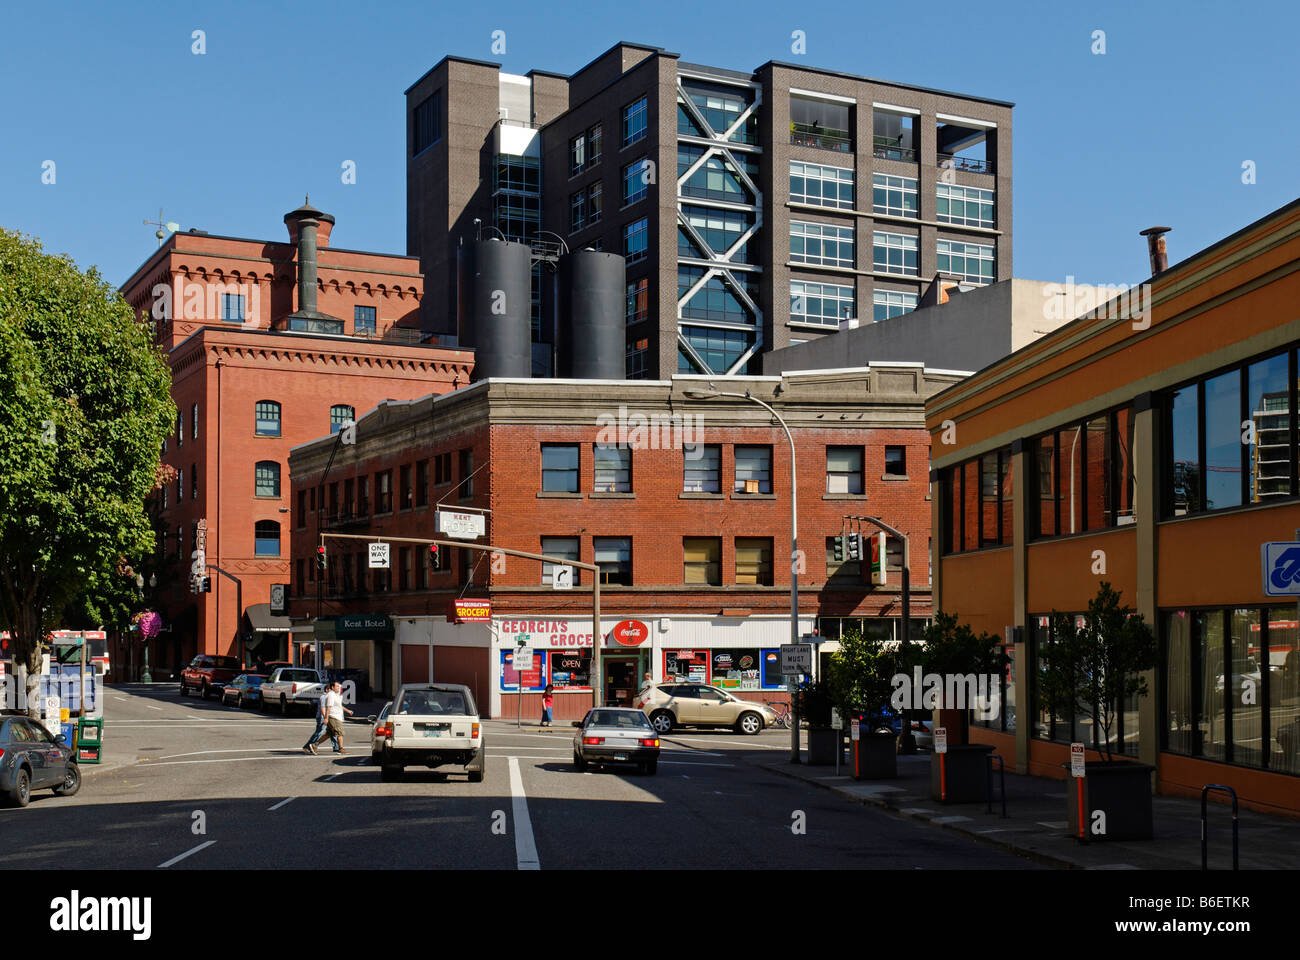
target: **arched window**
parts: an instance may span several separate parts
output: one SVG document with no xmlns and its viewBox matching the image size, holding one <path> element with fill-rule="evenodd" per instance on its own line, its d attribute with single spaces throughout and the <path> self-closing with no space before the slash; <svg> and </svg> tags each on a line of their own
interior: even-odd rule
<svg viewBox="0 0 1300 960">
<path fill-rule="evenodd" d="M 355 419 L 355 415 L 354 408 L 349 405 L 333 405 L 330 411 L 330 435 L 338 434 L 344 423 Z"/>
<path fill-rule="evenodd" d="M 191 464 L 191 499 L 197 499 L 198 495 L 198 479 L 197 464 Z"/>
<path fill-rule="evenodd" d="M 281 433 L 281 405 L 274 401 L 265 400 L 256 402 L 256 425 L 255 432 L 257 436 L 279 437 Z"/>
<path fill-rule="evenodd" d="M 280 463 L 273 461 L 260 461 L 256 463 L 255 474 L 255 495 L 259 497 L 280 497 Z"/>
<path fill-rule="evenodd" d="M 255 555 L 260 557 L 265 556 L 276 557 L 280 556 L 280 526 L 278 522 L 269 520 L 256 521 L 255 528 Z"/>
</svg>

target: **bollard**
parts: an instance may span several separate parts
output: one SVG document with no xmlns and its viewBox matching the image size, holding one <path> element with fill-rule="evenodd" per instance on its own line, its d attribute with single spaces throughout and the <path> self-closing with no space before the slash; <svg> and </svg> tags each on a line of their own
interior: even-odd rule
<svg viewBox="0 0 1300 960">
<path fill-rule="evenodd" d="M 1232 831 L 1233 871 L 1239 870 L 1238 800 L 1235 790 L 1229 786 L 1217 784 L 1209 784 L 1204 786 L 1201 792 L 1201 870 L 1208 871 L 1208 793 L 1212 790 L 1226 791 L 1231 796 L 1232 804 Z"/>
</svg>

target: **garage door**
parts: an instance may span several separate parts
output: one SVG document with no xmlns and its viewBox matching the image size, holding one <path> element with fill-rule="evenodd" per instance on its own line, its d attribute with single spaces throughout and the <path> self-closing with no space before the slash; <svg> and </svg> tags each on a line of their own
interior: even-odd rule
<svg viewBox="0 0 1300 960">
<path fill-rule="evenodd" d="M 429 670 L 429 646 L 421 644 L 400 644 L 400 671 L 402 684 L 415 683 L 426 683 L 430 681 Z"/>
</svg>

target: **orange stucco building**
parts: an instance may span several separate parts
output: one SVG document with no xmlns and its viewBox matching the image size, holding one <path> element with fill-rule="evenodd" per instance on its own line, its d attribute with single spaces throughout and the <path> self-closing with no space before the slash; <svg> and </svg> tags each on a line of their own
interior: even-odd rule
<svg viewBox="0 0 1300 960">
<path fill-rule="evenodd" d="M 289 494 L 288 459 L 290 447 L 333 433 L 380 402 L 441 393 L 468 383 L 474 353 L 440 346 L 418 328 L 423 282 L 416 258 L 330 247 L 334 218 L 306 204 L 284 216 L 289 238 L 275 241 L 216 236 L 197 231 L 172 234 L 120 289 L 140 317 L 151 322 L 168 359 L 178 417 L 162 458 L 177 473 L 154 504 L 162 520 L 160 577 L 151 597 L 166 625 L 149 652 L 156 680 L 172 674 L 197 653 L 231 655 L 247 662 L 288 658 L 288 618 L 271 616 L 268 605 L 272 584 L 289 584 L 289 534 L 293 508 Z M 196 549 L 204 552 L 211 592 L 193 593 L 190 575 Z M 113 662 L 125 665 L 129 658 L 118 650 Z"/>
<path fill-rule="evenodd" d="M 1123 294 L 936 396 L 926 404 L 934 455 L 934 606 L 1008 640 L 1014 660 L 1000 717 L 970 731 L 972 740 L 994 744 L 1023 771 L 1062 778 L 1070 741 L 1083 741 L 1094 759 L 1103 736 L 1081 716 L 1049 716 L 1035 702 L 1036 653 L 1049 638 L 1051 612 L 1080 614 L 1105 580 L 1152 626 L 1159 641 L 1160 664 L 1146 675 L 1150 695 L 1118 706 L 1119 721 L 1109 734 L 1113 750 L 1155 765 L 1158 791 L 1193 796 L 1208 782 L 1232 785 L 1247 807 L 1300 814 L 1300 661 L 1297 638 L 1300 554 L 1261 545 L 1300 540 L 1300 484 L 1297 475 L 1297 356 L 1300 330 L 1300 204 L 1299 200 L 1171 267 L 1153 263 L 1154 275 L 1140 291 Z"/>
</svg>

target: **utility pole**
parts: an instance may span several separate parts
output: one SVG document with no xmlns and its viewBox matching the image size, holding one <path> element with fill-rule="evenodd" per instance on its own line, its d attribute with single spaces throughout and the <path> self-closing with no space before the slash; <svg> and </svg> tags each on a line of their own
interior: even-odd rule
<svg viewBox="0 0 1300 960">
<path fill-rule="evenodd" d="M 904 661 L 910 642 L 910 537 L 876 517 L 862 517 L 857 519 L 872 523 L 887 533 L 901 540 L 903 545 L 902 582 L 902 636 L 899 647 L 899 660 Z M 905 716 L 900 718 L 900 728 L 899 753 L 904 754 L 916 754 L 915 739 L 911 731 L 910 719 Z M 882 567 L 886 560 L 882 555 L 881 559 Z"/>
</svg>

